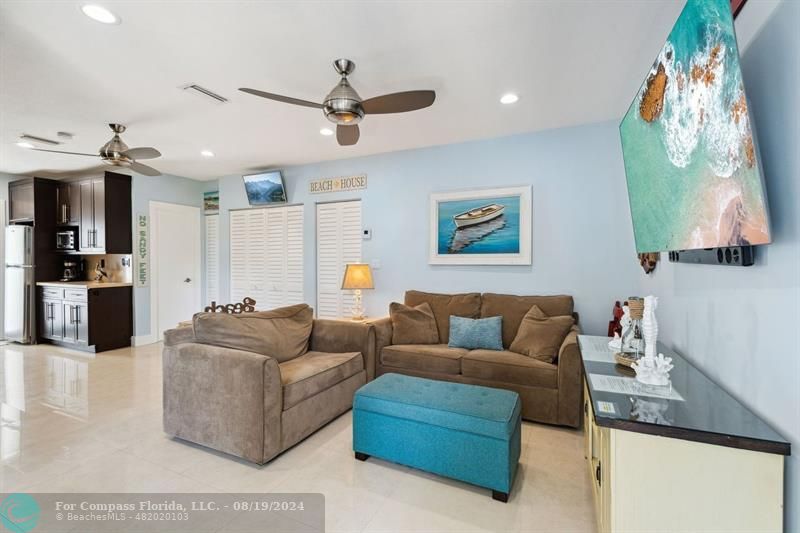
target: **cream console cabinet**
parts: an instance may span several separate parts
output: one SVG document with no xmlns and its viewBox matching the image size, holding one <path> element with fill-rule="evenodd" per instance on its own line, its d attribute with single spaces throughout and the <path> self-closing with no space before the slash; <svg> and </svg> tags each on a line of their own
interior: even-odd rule
<svg viewBox="0 0 800 533">
<path fill-rule="evenodd" d="M 673 358 L 672 387 L 665 389 L 640 386 L 630 373 L 616 366 L 606 337 L 579 336 L 579 340 L 584 368 L 584 410 L 585 456 L 592 479 L 598 532 L 783 532 L 784 499 L 783 494 L 784 457 L 790 454 L 790 444 L 764 422 L 683 358 L 659 345 L 659 351 Z"/>
</svg>

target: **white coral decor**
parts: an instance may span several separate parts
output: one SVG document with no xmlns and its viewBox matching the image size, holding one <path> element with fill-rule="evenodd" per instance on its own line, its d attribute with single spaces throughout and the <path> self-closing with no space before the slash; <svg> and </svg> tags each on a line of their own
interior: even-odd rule
<svg viewBox="0 0 800 533">
<path fill-rule="evenodd" d="M 656 358 L 647 354 L 637 362 L 633 363 L 632 366 L 636 373 L 636 378 L 639 382 L 650 385 L 665 386 L 670 383 L 669 373 L 674 367 L 672 364 L 672 358 L 666 357 L 660 352 Z"/>
<path fill-rule="evenodd" d="M 656 320 L 655 313 L 658 303 L 658 298 L 651 295 L 644 298 L 644 305 L 642 325 L 643 335 L 645 346 L 645 355 L 655 357 L 657 346 L 658 325 Z"/>
</svg>

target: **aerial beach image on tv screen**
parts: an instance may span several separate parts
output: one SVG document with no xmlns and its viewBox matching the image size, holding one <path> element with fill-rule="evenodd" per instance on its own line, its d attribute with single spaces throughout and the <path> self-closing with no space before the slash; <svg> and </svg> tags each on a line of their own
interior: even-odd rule
<svg viewBox="0 0 800 533">
<path fill-rule="evenodd" d="M 770 243 L 770 235 L 766 196 L 740 66 L 729 0 L 689 0 L 620 125 L 625 167 L 637 252 L 649 252 Z"/>
</svg>

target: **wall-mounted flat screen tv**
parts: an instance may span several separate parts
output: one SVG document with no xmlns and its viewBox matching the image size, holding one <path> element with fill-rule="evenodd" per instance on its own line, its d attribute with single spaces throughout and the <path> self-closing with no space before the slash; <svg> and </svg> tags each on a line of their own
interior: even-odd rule
<svg viewBox="0 0 800 533">
<path fill-rule="evenodd" d="M 766 192 L 739 62 L 739 56 L 729 0 L 688 0 L 668 38 L 620 125 L 625 169 L 637 251 L 648 252 L 765 244 L 771 241 Z"/>
<path fill-rule="evenodd" d="M 276 203 L 283 203 L 287 202 L 286 194 L 281 173 L 278 171 L 270 171 L 256 174 L 243 176 L 247 196 L 250 205 L 264 205 Z"/>
</svg>

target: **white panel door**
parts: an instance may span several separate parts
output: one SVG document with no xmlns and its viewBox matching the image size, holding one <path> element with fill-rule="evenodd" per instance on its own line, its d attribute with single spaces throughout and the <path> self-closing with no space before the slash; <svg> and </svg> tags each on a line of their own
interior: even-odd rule
<svg viewBox="0 0 800 533">
<path fill-rule="evenodd" d="M 155 273 L 154 284 L 156 289 L 155 302 L 157 338 L 161 340 L 164 330 L 176 327 L 179 322 L 191 319 L 194 313 L 201 311 L 201 247 L 200 214 L 199 208 L 181 205 L 151 202 L 150 207 L 153 231 L 151 246 L 152 260 Z"/>
<path fill-rule="evenodd" d="M 361 250 L 362 241 L 361 200 L 345 202 L 317 204 L 317 315 L 321 318 L 343 318 L 349 316 L 353 302 L 352 291 L 340 290 L 346 263 L 361 263 Z"/>
<path fill-rule="evenodd" d="M 206 287 L 205 301 L 209 304 L 213 301 L 219 303 L 219 214 L 205 216 L 205 237 L 206 241 L 205 258 L 205 289 Z"/>
</svg>

